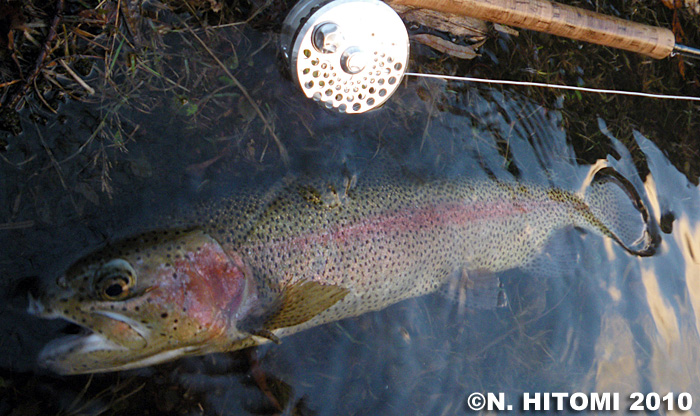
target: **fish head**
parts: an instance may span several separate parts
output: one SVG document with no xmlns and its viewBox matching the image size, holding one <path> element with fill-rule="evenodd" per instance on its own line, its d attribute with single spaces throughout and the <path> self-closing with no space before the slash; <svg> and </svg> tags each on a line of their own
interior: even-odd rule
<svg viewBox="0 0 700 416">
<path fill-rule="evenodd" d="M 39 356 L 40 365 L 62 374 L 74 374 L 113 371 L 147 366 L 185 356 L 228 350 L 237 336 L 244 339 L 246 335 L 234 326 L 250 312 L 257 297 L 250 270 L 237 255 L 225 252 L 217 241 L 202 231 L 175 231 L 145 233 L 109 246 L 80 260 L 35 298 L 30 296 L 29 312 L 45 318 L 62 318 L 80 326 L 78 333 L 59 338 L 46 345 Z"/>
</svg>

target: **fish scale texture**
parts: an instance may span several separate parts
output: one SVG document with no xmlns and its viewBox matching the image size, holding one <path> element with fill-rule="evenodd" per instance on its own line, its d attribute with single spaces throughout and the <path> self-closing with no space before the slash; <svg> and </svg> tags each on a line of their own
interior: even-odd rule
<svg viewBox="0 0 700 416">
<path fill-rule="evenodd" d="M 324 284 L 340 286 L 351 290 L 346 297 L 328 310 L 310 321 L 281 332 L 289 333 L 320 324 L 380 309 L 404 299 L 435 291 L 462 270 L 498 272 L 528 263 L 543 245 L 553 231 L 568 226 L 585 226 L 601 234 L 610 234 L 578 195 L 562 190 L 494 181 L 473 182 L 444 180 L 419 184 L 368 180 L 346 191 L 333 190 L 329 185 L 290 184 L 265 203 L 260 204 L 231 201 L 223 208 L 211 213 L 207 232 L 223 244 L 224 249 L 242 256 L 253 272 L 263 299 L 272 302 L 288 284 L 310 280 Z"/>
</svg>

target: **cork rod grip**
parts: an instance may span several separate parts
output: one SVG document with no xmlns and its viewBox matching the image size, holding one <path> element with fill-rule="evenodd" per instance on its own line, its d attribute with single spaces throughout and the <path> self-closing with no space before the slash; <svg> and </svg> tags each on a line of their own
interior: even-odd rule
<svg viewBox="0 0 700 416">
<path fill-rule="evenodd" d="M 395 4 L 463 15 L 494 22 L 598 44 L 626 50 L 661 59 L 669 56 L 673 50 L 676 39 L 670 30 L 662 28 L 640 24 L 582 9 L 545 0 L 387 0 L 390 5 Z"/>
</svg>

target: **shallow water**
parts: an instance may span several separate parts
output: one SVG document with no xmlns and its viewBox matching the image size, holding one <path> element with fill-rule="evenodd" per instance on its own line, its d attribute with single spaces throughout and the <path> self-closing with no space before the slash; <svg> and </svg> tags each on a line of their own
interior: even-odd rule
<svg viewBox="0 0 700 416">
<path fill-rule="evenodd" d="M 656 144 L 635 131 L 630 149 L 606 130 L 606 116 L 599 117 L 597 129 L 610 152 L 587 153 L 585 163 L 577 154 L 557 103 L 546 108 L 517 90 L 409 79 L 381 111 L 355 117 L 331 114 L 309 102 L 275 69 L 274 49 L 265 35 L 247 31 L 245 51 L 259 51 L 239 73 L 241 81 L 272 110 L 277 131 L 291 158 L 285 168 L 269 135 L 257 124 L 231 116 L 217 121 L 174 117 L 163 109 L 146 114 L 124 108 L 119 113 L 140 131 L 124 151 L 99 138 L 80 150 L 107 108 L 68 102 L 63 110 L 75 116 L 63 125 L 50 117 L 46 125 L 31 123 L 25 112 L 25 132 L 11 144 L 0 174 L 0 208 L 6 223 L 1 230 L 4 308 L 1 318 L 0 413 L 127 414 L 137 410 L 150 414 L 298 414 L 449 415 L 469 412 L 467 399 L 473 392 L 505 394 L 506 402 L 521 411 L 523 392 L 619 392 L 621 410 L 629 407 L 631 392 L 688 394 L 700 404 L 700 217 L 700 190 L 670 162 Z M 630 255 L 610 239 L 570 228 L 557 233 L 542 254 L 545 267 L 536 273 L 516 269 L 500 274 L 509 302 L 506 308 L 460 312 L 453 303 L 437 294 L 405 301 L 381 311 L 323 326 L 286 338 L 281 343 L 245 351 L 191 358 L 146 369 L 93 376 L 61 377 L 46 373 L 34 364 L 40 346 L 60 333 L 65 324 L 32 318 L 24 312 L 28 276 L 50 281 L 80 255 L 117 236 L 152 225 L 159 218 L 251 185 L 269 186 L 287 176 L 304 173 L 341 180 L 344 175 L 380 171 L 425 177 L 457 176 L 509 178 L 575 190 L 582 185 L 592 160 L 603 159 L 633 183 L 664 231 L 657 255 L 646 259 Z M 84 166 L 109 162 L 111 196 L 100 189 L 102 171 Z"/>
</svg>

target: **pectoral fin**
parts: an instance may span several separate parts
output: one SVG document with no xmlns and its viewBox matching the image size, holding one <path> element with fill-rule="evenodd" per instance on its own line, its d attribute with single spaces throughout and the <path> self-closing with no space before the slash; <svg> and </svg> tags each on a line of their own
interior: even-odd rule
<svg viewBox="0 0 700 416">
<path fill-rule="evenodd" d="M 329 308 L 345 297 L 349 292 L 349 289 L 334 285 L 326 285 L 312 281 L 305 281 L 296 283 L 287 287 L 283 290 L 282 295 L 273 311 L 263 322 L 262 329 L 266 331 L 271 331 L 276 329 L 298 325 L 311 319 Z"/>
</svg>

